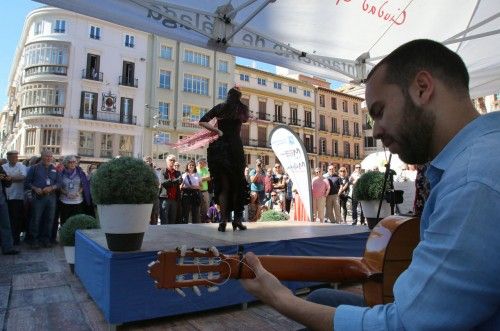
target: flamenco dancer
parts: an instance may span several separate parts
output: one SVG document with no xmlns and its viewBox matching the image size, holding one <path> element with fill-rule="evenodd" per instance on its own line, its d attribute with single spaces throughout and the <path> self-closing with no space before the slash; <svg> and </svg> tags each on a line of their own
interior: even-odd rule
<svg viewBox="0 0 500 331">
<path fill-rule="evenodd" d="M 244 206 L 249 203 L 250 198 L 244 173 L 245 165 L 243 146 L 240 136 L 241 125 L 249 120 L 249 108 L 240 101 L 241 93 L 237 86 L 228 91 L 226 102 L 216 105 L 200 119 L 199 123 L 204 129 L 181 140 L 172 146 L 184 152 L 208 145 L 207 158 L 213 185 L 215 203 L 220 205 L 222 218 L 217 231 L 225 232 L 226 226 L 231 219 L 231 214 L 235 213 L 232 222 L 233 229 L 246 230 L 246 226 L 242 224 Z"/>
<path fill-rule="evenodd" d="M 245 162 L 243 146 L 240 136 L 241 125 L 249 120 L 249 108 L 240 101 L 241 93 L 237 87 L 229 89 L 226 102 L 217 105 L 205 114 L 199 121 L 199 125 L 216 134 L 218 138 L 210 143 L 207 152 L 207 159 L 209 168 L 213 179 L 215 202 L 219 204 L 221 208 L 222 219 L 219 224 L 218 231 L 225 232 L 227 222 L 230 220 L 231 214 L 234 211 L 234 219 L 232 223 L 233 230 L 246 230 L 246 226 L 242 224 L 244 205 L 249 203 L 249 193 L 247 187 L 247 183 L 244 176 Z M 208 122 L 215 118 L 217 121 L 217 126 Z"/>
</svg>

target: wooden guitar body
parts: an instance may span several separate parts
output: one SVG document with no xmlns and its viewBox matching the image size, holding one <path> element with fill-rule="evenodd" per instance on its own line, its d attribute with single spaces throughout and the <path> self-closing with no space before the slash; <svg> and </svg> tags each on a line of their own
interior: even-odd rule
<svg viewBox="0 0 500 331">
<path fill-rule="evenodd" d="M 413 250 L 419 242 L 419 218 L 396 216 L 389 216 L 381 221 L 371 232 L 367 241 L 363 257 L 320 257 L 298 256 L 259 256 L 259 260 L 266 269 L 281 280 L 340 282 L 363 282 L 363 290 L 366 303 L 370 306 L 394 301 L 392 288 L 396 279 L 410 264 Z M 174 289 L 186 287 L 196 287 L 218 285 L 230 278 L 253 278 L 255 273 L 246 265 L 243 256 L 219 254 L 216 249 L 205 251 L 196 249 L 188 251 L 177 250 L 158 252 L 158 260 L 149 264 L 149 274 L 155 281 L 157 287 Z"/>
</svg>

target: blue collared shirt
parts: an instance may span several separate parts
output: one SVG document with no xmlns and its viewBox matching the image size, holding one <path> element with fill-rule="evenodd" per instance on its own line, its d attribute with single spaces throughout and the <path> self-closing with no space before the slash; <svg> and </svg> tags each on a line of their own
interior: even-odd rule
<svg viewBox="0 0 500 331">
<path fill-rule="evenodd" d="M 455 136 L 431 163 L 426 175 L 431 185 L 431 191 L 421 218 L 421 241 L 414 251 L 411 265 L 397 280 L 394 286 L 395 303 L 368 308 L 348 306 L 339 306 L 334 317 L 334 330 L 471 330 L 500 330 L 500 112 L 481 116 L 470 123 Z"/>
<path fill-rule="evenodd" d="M 34 186 L 42 189 L 48 186 L 55 186 L 60 189 L 60 175 L 57 171 L 54 165 L 51 164 L 47 167 L 44 166 L 42 162 L 38 164 L 33 166 L 29 168 L 25 183 L 25 189 L 30 190 Z"/>
</svg>

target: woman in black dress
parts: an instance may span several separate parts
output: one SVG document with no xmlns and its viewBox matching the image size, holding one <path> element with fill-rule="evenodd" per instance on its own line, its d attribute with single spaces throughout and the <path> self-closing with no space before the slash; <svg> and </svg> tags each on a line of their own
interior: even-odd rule
<svg viewBox="0 0 500 331">
<path fill-rule="evenodd" d="M 230 220 L 231 212 L 234 212 L 234 219 L 232 222 L 233 230 L 246 230 L 246 226 L 242 224 L 244 205 L 248 204 L 249 198 L 249 194 L 246 180 L 244 174 L 245 165 L 246 166 L 242 142 L 240 136 L 241 124 L 247 122 L 249 115 L 248 107 L 240 101 L 241 93 L 238 88 L 233 88 L 228 91 L 227 101 L 215 106 L 201 118 L 199 124 L 203 127 L 218 134 L 219 138 L 208 145 L 207 158 L 208 164 L 213 181 L 215 202 L 220 205 L 222 217 L 218 230 L 224 232 L 228 221 Z M 217 128 L 208 122 L 214 118 L 217 118 Z"/>
</svg>

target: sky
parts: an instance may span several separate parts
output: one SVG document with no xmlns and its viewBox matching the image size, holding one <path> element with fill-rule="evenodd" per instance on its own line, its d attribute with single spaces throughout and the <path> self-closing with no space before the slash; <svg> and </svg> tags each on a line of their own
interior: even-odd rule
<svg viewBox="0 0 500 331">
<path fill-rule="evenodd" d="M 0 40 L 2 40 L 2 50 L 0 53 L 0 111 L 4 107 L 7 101 L 7 88 L 11 66 L 23 27 L 25 18 L 30 11 L 43 6 L 42 4 L 29 0 L 10 0 L 1 2 L 1 11 L 4 13 L 0 20 Z"/>
<path fill-rule="evenodd" d="M 33 10 L 44 5 L 30 0 L 9 0 L 0 2 L 2 5 L 1 10 L 5 13 L 0 20 L 0 40 L 2 40 L 2 50 L 0 53 L 0 111 L 6 105 L 7 99 L 7 89 L 12 62 L 22 31 L 25 19 L 28 13 Z M 242 58 L 237 58 L 236 62 L 239 64 L 274 73 L 276 72 L 274 65 L 259 62 Z M 336 88 L 340 86 L 340 82 L 330 81 L 332 84 L 332 88 Z"/>
</svg>

